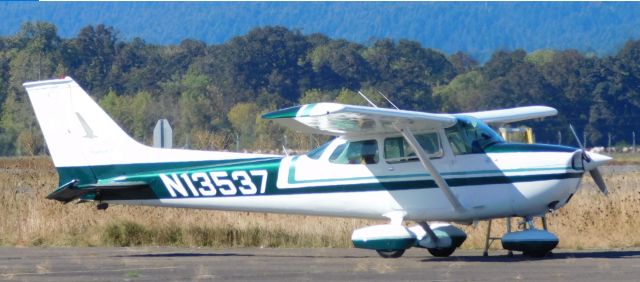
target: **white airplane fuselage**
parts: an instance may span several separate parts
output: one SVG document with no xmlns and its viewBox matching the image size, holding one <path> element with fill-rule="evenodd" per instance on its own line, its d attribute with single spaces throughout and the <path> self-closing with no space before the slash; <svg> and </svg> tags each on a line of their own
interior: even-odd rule
<svg viewBox="0 0 640 282">
<path fill-rule="evenodd" d="M 247 211 L 380 219 L 393 212 L 404 213 L 407 220 L 426 221 L 468 221 L 499 217 L 540 215 L 563 206 L 578 189 L 584 170 L 572 167 L 573 149 L 568 147 L 531 144 L 496 144 L 502 151 L 482 153 L 455 155 L 448 142 L 442 142 L 442 155 L 431 160 L 465 208 L 464 212 L 456 212 L 429 175 L 417 160 L 389 164 L 382 155 L 376 164 L 336 164 L 328 160 L 333 151 L 341 144 L 345 143 L 345 138 L 337 138 L 328 145 L 317 160 L 306 155 L 275 158 L 269 161 L 278 163 L 277 168 L 267 174 L 267 179 L 276 178 L 275 187 L 265 187 L 264 194 L 244 195 L 239 189 L 232 195 L 223 195 L 219 192 L 211 197 L 193 195 L 186 187 L 192 185 L 200 190 L 202 178 L 195 177 L 179 177 L 182 172 L 174 174 L 188 193 L 186 198 L 181 196 L 153 199 L 127 200 L 103 200 L 119 204 L 129 204 L 224 210 Z M 228 171 L 227 176 L 236 171 L 249 170 L 242 167 L 252 166 L 253 160 Z M 376 139 L 378 144 L 384 144 L 385 135 L 367 139 Z M 438 133 L 442 141 L 447 139 L 443 130 Z M 158 189 L 170 189 L 163 183 Z M 255 179 L 255 185 L 259 186 L 260 179 Z"/>
</svg>

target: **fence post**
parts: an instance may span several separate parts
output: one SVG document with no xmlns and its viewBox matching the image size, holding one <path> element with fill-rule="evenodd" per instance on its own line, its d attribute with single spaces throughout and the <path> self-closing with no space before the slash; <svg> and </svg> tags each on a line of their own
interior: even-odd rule
<svg viewBox="0 0 640 282">
<path fill-rule="evenodd" d="M 562 136 L 561 131 L 558 131 L 558 143 L 559 145 L 562 144 Z"/>
<path fill-rule="evenodd" d="M 236 142 L 235 146 L 236 144 L 236 152 L 239 152 L 239 142 L 240 144 L 239 134 L 236 132 L 234 132 L 236 138 L 235 142 L 236 140 L 235 144 Z"/>
</svg>

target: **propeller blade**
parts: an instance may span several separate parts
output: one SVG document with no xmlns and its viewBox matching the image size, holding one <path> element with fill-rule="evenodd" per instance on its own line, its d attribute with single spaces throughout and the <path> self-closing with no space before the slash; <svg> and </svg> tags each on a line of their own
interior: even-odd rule
<svg viewBox="0 0 640 282">
<path fill-rule="evenodd" d="M 580 148 L 584 151 L 585 149 L 576 132 L 574 128 L 570 123 L 569 126 L 569 127 L 575 138 Z"/>
<path fill-rule="evenodd" d="M 597 167 L 589 171 L 595 183 L 601 192 L 606 196 L 608 195 L 608 190 L 602 176 Z"/>
</svg>

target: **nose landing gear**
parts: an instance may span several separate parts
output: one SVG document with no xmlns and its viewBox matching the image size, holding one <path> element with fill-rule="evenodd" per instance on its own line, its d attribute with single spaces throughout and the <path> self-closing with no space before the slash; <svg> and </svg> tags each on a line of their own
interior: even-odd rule
<svg viewBox="0 0 640 282">
<path fill-rule="evenodd" d="M 507 233 L 501 237 L 491 237 L 491 220 L 488 224 L 486 241 L 483 256 L 488 256 L 488 250 L 492 242 L 496 240 L 500 240 L 504 249 L 509 250 L 509 256 L 513 256 L 513 251 L 521 251 L 524 255 L 532 257 L 543 257 L 551 253 L 551 251 L 556 247 L 560 240 L 552 233 L 547 230 L 547 224 L 546 219 L 543 215 L 542 218 L 543 229 L 537 229 L 533 221 L 533 217 L 524 217 L 522 222 L 518 226 L 520 231 L 511 232 L 511 219 L 510 217 L 506 219 L 507 225 Z"/>
</svg>

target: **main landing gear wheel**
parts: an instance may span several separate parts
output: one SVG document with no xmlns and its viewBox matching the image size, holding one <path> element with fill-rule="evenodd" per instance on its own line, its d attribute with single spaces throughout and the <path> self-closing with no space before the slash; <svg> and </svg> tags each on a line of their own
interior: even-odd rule
<svg viewBox="0 0 640 282">
<path fill-rule="evenodd" d="M 404 254 L 405 250 L 406 249 L 402 249 L 398 250 L 376 250 L 376 251 L 381 257 L 386 258 L 398 258 L 402 256 Z"/>
<path fill-rule="evenodd" d="M 437 257 L 449 257 L 456 249 L 456 247 L 451 247 L 447 248 L 427 248 L 427 249 L 432 256 Z"/>
</svg>

